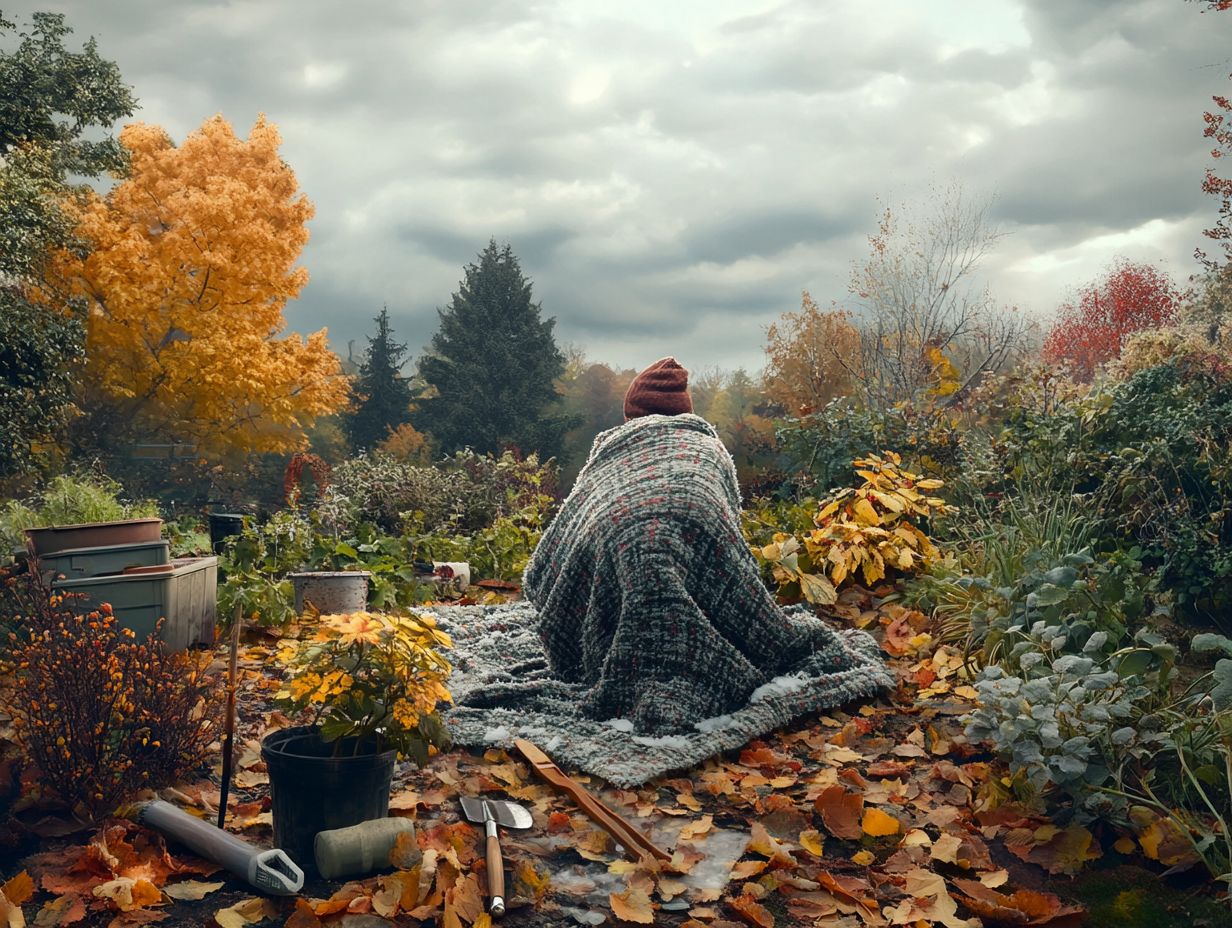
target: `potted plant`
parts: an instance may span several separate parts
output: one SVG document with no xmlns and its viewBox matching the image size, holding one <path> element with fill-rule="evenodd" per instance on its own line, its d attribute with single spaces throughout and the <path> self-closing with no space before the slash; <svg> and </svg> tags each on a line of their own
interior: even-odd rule
<svg viewBox="0 0 1232 928">
<path fill-rule="evenodd" d="M 452 668 L 439 650 L 452 644 L 430 616 L 357 613 L 321 616 L 314 634 L 284 643 L 276 657 L 287 673 L 276 700 L 283 709 L 312 715 L 310 724 L 274 731 L 262 741 L 262 755 L 269 769 L 275 843 L 308 872 L 314 872 L 313 845 L 317 833 L 387 816 L 394 763 L 400 755 L 423 767 L 435 751 L 447 749 L 449 740 L 436 708 L 451 699 L 445 684 Z"/>
</svg>

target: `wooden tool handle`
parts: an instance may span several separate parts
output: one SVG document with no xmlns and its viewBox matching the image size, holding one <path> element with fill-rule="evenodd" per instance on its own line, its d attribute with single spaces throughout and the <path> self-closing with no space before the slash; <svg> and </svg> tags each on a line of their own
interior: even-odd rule
<svg viewBox="0 0 1232 928">
<path fill-rule="evenodd" d="M 589 818 L 605 831 L 633 857 L 649 856 L 661 860 L 671 860 L 671 855 L 654 845 L 649 839 L 607 806 L 595 798 L 558 768 L 536 746 L 518 739 L 514 744 L 541 776 L 554 786 L 568 794 Z"/>
<path fill-rule="evenodd" d="M 486 862 L 490 913 L 495 916 L 502 916 L 505 912 L 505 884 L 503 859 L 498 837 L 495 832 L 494 823 L 489 823 L 489 829 L 486 839 Z"/>
</svg>

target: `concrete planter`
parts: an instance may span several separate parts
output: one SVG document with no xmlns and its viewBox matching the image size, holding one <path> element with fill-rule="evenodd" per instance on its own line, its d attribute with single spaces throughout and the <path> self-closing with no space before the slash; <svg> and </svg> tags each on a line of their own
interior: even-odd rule
<svg viewBox="0 0 1232 928">
<path fill-rule="evenodd" d="M 322 614 L 344 614 L 366 609 L 370 572 L 364 571 L 305 571 L 290 574 L 294 591 L 294 606 L 297 614 L 302 614 L 309 604 Z"/>
</svg>

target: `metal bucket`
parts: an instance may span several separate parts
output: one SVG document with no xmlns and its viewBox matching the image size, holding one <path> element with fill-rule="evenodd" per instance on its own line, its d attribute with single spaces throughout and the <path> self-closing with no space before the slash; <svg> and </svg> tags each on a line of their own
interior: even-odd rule
<svg viewBox="0 0 1232 928">
<path fill-rule="evenodd" d="M 306 571 L 289 574 L 294 590 L 294 606 L 297 614 L 302 614 L 309 604 L 322 614 L 342 614 L 360 611 L 366 609 L 370 572 L 365 571 Z"/>
</svg>

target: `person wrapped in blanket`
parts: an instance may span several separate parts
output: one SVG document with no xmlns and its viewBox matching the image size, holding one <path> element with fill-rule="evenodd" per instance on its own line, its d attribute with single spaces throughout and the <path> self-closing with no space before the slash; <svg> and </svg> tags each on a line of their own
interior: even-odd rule
<svg viewBox="0 0 1232 928">
<path fill-rule="evenodd" d="M 803 607 L 780 608 L 762 580 L 759 566 L 742 535 L 740 493 L 733 461 L 712 425 L 693 413 L 687 371 L 670 356 L 648 366 L 631 384 L 624 400 L 625 424 L 599 434 L 570 494 L 543 535 L 523 575 L 524 596 L 540 611 L 539 630 L 552 673 L 563 680 L 586 685 L 583 713 L 596 719 L 630 718 L 637 733 L 662 737 L 743 707 L 757 689 L 786 674 L 834 674 L 839 697 L 864 697 L 882 684 L 867 685 L 870 675 L 850 672 L 868 665 L 869 657 L 855 654 L 845 637 Z"/>
</svg>

